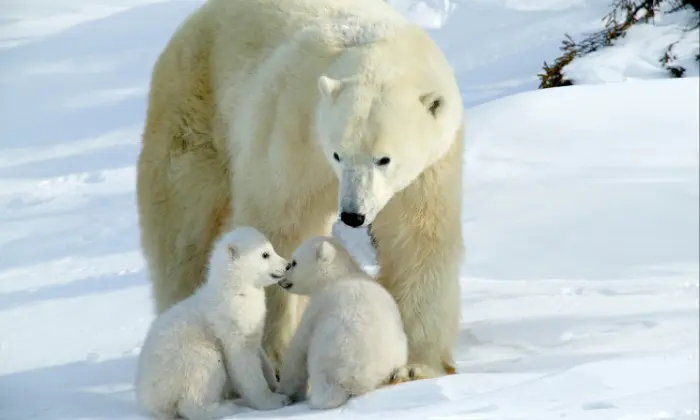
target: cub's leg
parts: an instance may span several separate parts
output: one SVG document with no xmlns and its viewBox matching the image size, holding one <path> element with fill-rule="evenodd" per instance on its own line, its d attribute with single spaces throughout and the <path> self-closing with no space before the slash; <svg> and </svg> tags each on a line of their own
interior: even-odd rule
<svg viewBox="0 0 700 420">
<path fill-rule="evenodd" d="M 200 420 L 221 418 L 235 414 L 239 410 L 231 401 L 222 401 L 227 379 L 227 374 L 220 352 L 205 345 L 193 345 L 187 349 L 183 349 L 180 366 L 173 366 L 172 370 L 182 376 L 182 394 L 177 404 L 178 414 L 189 420 Z"/>
<path fill-rule="evenodd" d="M 336 408 L 344 404 L 349 400 L 350 396 L 340 384 L 329 378 L 327 374 L 317 367 L 311 366 L 309 378 L 313 386 L 310 391 L 308 403 L 309 408 L 314 409 L 319 409 L 323 410 Z"/>
<path fill-rule="evenodd" d="M 241 347 L 235 344 L 230 344 L 224 343 L 229 374 L 236 388 L 247 404 L 259 410 L 267 410 L 280 408 L 289 404 L 289 397 L 271 391 L 265 378 L 263 372 L 263 368 L 259 356 L 259 348 Z"/>
<path fill-rule="evenodd" d="M 258 350 L 258 355 L 262 366 L 263 374 L 268 385 L 271 391 L 277 391 L 279 379 L 274 365 L 265 352 L 261 346 Z"/>
</svg>

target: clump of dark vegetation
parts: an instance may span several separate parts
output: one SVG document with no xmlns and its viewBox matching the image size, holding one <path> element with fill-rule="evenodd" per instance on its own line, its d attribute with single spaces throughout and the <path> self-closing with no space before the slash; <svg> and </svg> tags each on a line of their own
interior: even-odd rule
<svg viewBox="0 0 700 420">
<path fill-rule="evenodd" d="M 587 35 L 582 40 L 577 42 L 570 36 L 566 34 L 561 46 L 562 55 L 555 59 L 551 65 L 545 62 L 543 66 L 543 72 L 538 75 L 540 82 L 539 89 L 572 85 L 574 81 L 566 78 L 561 71 L 575 59 L 609 46 L 616 40 L 625 36 L 628 29 L 638 23 L 646 23 L 652 20 L 659 11 L 662 6 L 670 6 L 668 13 L 676 12 L 686 8 L 692 8 L 695 12 L 693 19 L 685 30 L 692 30 L 700 26 L 700 0 L 614 0 L 610 6 L 613 10 L 603 17 L 604 26 L 602 30 Z M 682 77 L 686 69 L 680 66 L 672 64 L 676 58 L 673 49 L 676 43 L 671 43 L 659 61 L 668 72 L 670 77 Z M 700 52 L 694 57 L 700 62 Z"/>
<path fill-rule="evenodd" d="M 676 43 L 672 43 L 666 50 L 663 55 L 659 60 L 662 65 L 667 71 L 672 78 L 682 78 L 686 70 L 683 66 L 676 65 L 669 64 L 677 59 L 677 58 L 673 52 L 673 48 Z"/>
</svg>

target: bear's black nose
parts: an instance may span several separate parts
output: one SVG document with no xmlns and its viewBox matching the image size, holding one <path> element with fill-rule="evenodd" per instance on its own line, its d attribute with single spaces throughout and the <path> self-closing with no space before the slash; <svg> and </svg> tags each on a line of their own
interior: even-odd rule
<svg viewBox="0 0 700 420">
<path fill-rule="evenodd" d="M 357 213 L 341 212 L 340 218 L 343 223 L 348 226 L 354 228 L 361 226 L 365 220 L 365 215 Z"/>
<path fill-rule="evenodd" d="M 287 271 L 290 270 L 291 266 L 292 266 L 291 263 L 289 263 L 286 265 L 286 269 Z"/>
</svg>

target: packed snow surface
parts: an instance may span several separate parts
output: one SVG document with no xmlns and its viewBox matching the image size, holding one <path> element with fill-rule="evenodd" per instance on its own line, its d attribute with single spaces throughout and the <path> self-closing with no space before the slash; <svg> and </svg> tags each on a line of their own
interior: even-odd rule
<svg viewBox="0 0 700 420">
<path fill-rule="evenodd" d="M 463 229 L 468 250 L 462 278 L 462 326 L 455 352 L 460 374 L 383 389 L 355 399 L 340 409 L 311 413 L 305 403 L 267 412 L 245 409 L 237 418 L 312 418 L 473 420 L 492 419 L 689 420 L 698 418 L 698 241 L 699 78 L 630 81 L 535 91 L 541 63 L 556 56 L 562 34 L 592 30 L 605 12 L 609 0 L 476 0 L 457 2 L 391 2 L 430 31 L 452 62 L 464 96 L 467 119 Z M 145 419 L 135 404 L 133 385 L 137 355 L 152 316 L 149 287 L 139 246 L 135 201 L 135 167 L 151 65 L 174 29 L 201 1 L 95 0 L 4 0 L 0 12 L 0 309 L 0 419 Z M 338 229 L 358 255 L 371 256 L 359 232 Z"/>
</svg>

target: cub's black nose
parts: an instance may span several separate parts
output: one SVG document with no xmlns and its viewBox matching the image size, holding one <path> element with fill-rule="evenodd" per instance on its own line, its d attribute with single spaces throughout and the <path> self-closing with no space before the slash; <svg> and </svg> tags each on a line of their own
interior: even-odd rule
<svg viewBox="0 0 700 420">
<path fill-rule="evenodd" d="M 341 212 L 340 218 L 343 223 L 348 226 L 354 228 L 362 226 L 365 220 L 365 215 L 357 213 Z"/>
<path fill-rule="evenodd" d="M 287 271 L 290 270 L 291 266 L 292 266 L 291 263 L 289 263 L 286 265 L 286 269 Z"/>
</svg>

